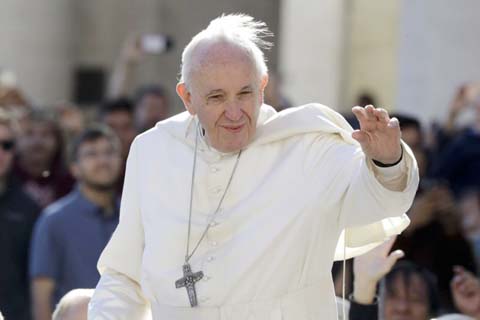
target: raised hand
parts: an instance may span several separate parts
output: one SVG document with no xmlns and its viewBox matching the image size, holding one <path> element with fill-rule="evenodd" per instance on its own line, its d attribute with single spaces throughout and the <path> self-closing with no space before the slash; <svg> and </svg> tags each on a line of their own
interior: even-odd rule
<svg viewBox="0 0 480 320">
<path fill-rule="evenodd" d="M 383 276 L 385 276 L 392 268 L 396 261 L 404 256 L 403 251 L 397 250 L 389 254 L 390 251 L 397 236 L 395 236 L 382 244 L 363 255 L 359 256 L 354 259 L 354 274 L 355 278 L 354 283 L 354 298 L 356 302 L 366 304 L 372 303 L 375 296 L 375 292 L 377 284 Z"/>
<path fill-rule="evenodd" d="M 367 157 L 385 164 L 392 164 L 396 162 L 400 159 L 402 153 L 401 142 L 401 133 L 398 119 L 394 118 L 390 118 L 386 110 L 379 108 L 374 108 L 371 104 L 364 108 L 357 106 L 352 108 L 352 111 L 360 123 L 360 130 L 356 130 L 352 133 L 352 137 L 359 142 L 363 150 Z"/>
<path fill-rule="evenodd" d="M 458 309 L 458 310 L 464 314 L 474 317 L 475 319 L 479 319 L 480 315 L 480 280 L 460 266 L 455 266 L 454 271 L 455 275 L 451 282 L 451 288 L 454 301 L 455 305 Z"/>
</svg>

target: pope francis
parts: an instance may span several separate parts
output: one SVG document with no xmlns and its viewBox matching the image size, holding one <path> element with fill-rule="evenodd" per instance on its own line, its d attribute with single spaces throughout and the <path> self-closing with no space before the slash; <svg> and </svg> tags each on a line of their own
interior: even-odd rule
<svg viewBox="0 0 480 320">
<path fill-rule="evenodd" d="M 183 51 L 181 74 L 176 90 L 188 111 L 161 122 L 135 139 L 129 154 L 121 206 L 120 223 L 98 262 L 101 277 L 89 306 L 89 320 L 130 320 L 151 317 L 155 320 L 285 320 L 337 319 L 331 272 L 332 262 L 363 253 L 406 228 L 409 222 L 405 214 L 411 204 L 418 185 L 418 170 L 411 150 L 402 141 L 398 120 L 390 117 L 386 111 L 372 106 L 352 108 L 361 128 L 355 132 L 340 115 L 323 105 L 311 104 L 278 112 L 263 103 L 263 93 L 268 81 L 268 73 L 262 49 L 269 46 L 264 37 L 270 35 L 264 23 L 245 15 L 224 15 L 210 22 L 209 26 L 194 37 Z"/>
</svg>

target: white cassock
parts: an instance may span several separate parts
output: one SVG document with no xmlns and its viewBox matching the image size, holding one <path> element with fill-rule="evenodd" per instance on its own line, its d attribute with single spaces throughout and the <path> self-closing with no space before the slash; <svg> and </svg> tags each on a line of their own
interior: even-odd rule
<svg viewBox="0 0 480 320">
<path fill-rule="evenodd" d="M 358 143 L 351 138 L 352 129 L 340 115 L 325 106 L 312 104 L 278 113 L 265 104 L 261 107 L 256 136 L 243 152 L 229 189 L 214 224 L 190 261 L 193 272 L 203 271 L 205 277 L 195 284 L 199 305 L 191 309 L 186 288 L 175 288 L 175 281 L 183 276 L 182 269 L 185 256 L 196 121 L 186 112 L 161 122 L 135 139 L 128 158 L 119 225 L 99 260 L 98 267 L 102 275 L 89 308 L 89 320 L 124 319 L 142 319 L 144 313 L 151 308 L 153 320 L 287 320 L 336 319 L 337 315 L 331 272 L 333 259 L 342 260 L 345 248 L 346 258 L 360 254 L 382 242 L 391 235 L 400 233 L 410 222 L 404 214 L 410 207 L 418 185 L 418 169 L 411 151 L 404 143 L 403 161 L 392 168 L 378 168 L 364 155 Z M 201 137 L 199 141 L 193 200 L 191 250 L 200 237 L 216 208 L 227 184 L 236 160 L 236 154 L 224 154 L 214 150 Z"/>
</svg>

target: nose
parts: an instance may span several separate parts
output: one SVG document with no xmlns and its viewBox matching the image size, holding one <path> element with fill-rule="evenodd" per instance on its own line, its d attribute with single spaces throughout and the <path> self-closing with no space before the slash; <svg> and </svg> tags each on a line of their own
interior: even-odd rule
<svg viewBox="0 0 480 320">
<path fill-rule="evenodd" d="M 233 122 L 239 121 L 241 119 L 242 115 L 242 111 L 240 106 L 237 102 L 233 101 L 235 102 L 227 102 L 225 108 L 225 117 Z"/>
<path fill-rule="evenodd" d="M 404 313 L 408 311 L 409 309 L 409 304 L 407 300 L 405 299 L 399 299 L 395 301 L 394 306 L 395 311 L 400 313 Z"/>
</svg>

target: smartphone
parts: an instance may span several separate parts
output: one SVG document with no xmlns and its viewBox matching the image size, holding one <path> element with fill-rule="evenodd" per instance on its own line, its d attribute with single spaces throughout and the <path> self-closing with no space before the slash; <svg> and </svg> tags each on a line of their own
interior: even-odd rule
<svg viewBox="0 0 480 320">
<path fill-rule="evenodd" d="M 148 54 L 161 54 L 170 50 L 173 44 L 172 40 L 169 36 L 161 34 L 146 34 L 141 37 L 140 45 L 143 51 Z"/>
</svg>

